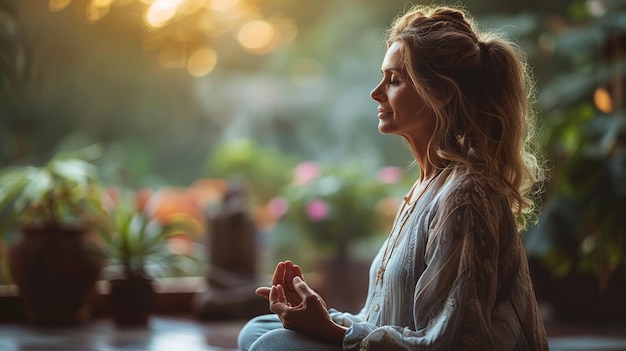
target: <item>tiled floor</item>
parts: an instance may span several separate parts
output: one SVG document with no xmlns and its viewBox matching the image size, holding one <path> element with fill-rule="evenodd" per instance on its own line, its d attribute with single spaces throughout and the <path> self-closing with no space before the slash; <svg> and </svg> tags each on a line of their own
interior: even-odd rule
<svg viewBox="0 0 626 351">
<path fill-rule="evenodd" d="M 23 324 L 0 324 L 0 351 L 118 351 L 122 350 L 143 351 L 228 351 L 236 349 L 236 336 L 242 324 L 241 322 L 204 322 L 168 317 L 153 317 L 148 328 L 128 328 L 122 329 L 114 327 L 108 320 L 95 321 L 83 326 L 63 328 L 50 328 L 36 327 Z"/>
<path fill-rule="evenodd" d="M 114 327 L 108 319 L 94 321 L 84 326 L 69 328 L 48 328 L 36 327 L 24 324 L 0 324 L 0 351 L 119 351 L 123 350 L 142 351 L 231 351 L 236 350 L 236 337 L 244 321 L 203 322 L 184 318 L 164 317 L 153 317 L 148 328 L 122 329 Z M 551 351 L 626 351 L 626 327 L 588 327 L 577 325 L 568 326 L 558 325 L 547 325 Z"/>
</svg>

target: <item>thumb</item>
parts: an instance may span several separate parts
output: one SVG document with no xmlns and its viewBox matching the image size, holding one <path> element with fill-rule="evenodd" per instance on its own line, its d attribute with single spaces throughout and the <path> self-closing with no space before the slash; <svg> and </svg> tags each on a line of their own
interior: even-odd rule
<svg viewBox="0 0 626 351">
<path fill-rule="evenodd" d="M 255 294 L 269 300 L 270 288 L 268 287 L 260 287 L 255 290 Z"/>
<path fill-rule="evenodd" d="M 327 309 L 326 304 L 320 296 L 314 290 L 310 288 L 306 282 L 299 277 L 295 276 L 292 281 L 295 289 L 298 294 L 301 298 L 303 302 L 304 308 L 324 314 L 327 313 Z"/>
<path fill-rule="evenodd" d="M 314 290 L 313 290 L 309 287 L 307 283 L 298 276 L 295 276 L 292 281 L 295 289 L 296 291 L 303 301 L 305 301 L 309 300 L 309 298 L 313 297 L 317 300 L 317 295 Z"/>
</svg>

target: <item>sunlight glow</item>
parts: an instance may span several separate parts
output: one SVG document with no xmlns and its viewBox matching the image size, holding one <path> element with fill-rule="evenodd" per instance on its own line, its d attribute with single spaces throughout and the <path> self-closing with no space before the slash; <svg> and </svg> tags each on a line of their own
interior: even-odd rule
<svg viewBox="0 0 626 351">
<path fill-rule="evenodd" d="M 205 13 L 198 16 L 197 23 L 197 28 L 200 32 L 205 34 L 207 35 L 211 33 L 214 29 L 215 28 L 215 24 L 210 14 L 209 13 Z"/>
<path fill-rule="evenodd" d="M 101 19 L 109 13 L 110 7 L 113 2 L 112 0 L 91 0 L 86 8 L 85 16 L 87 21 L 91 23 L 95 23 Z"/>
<path fill-rule="evenodd" d="M 143 21 L 143 28 L 146 32 L 143 38 L 143 48 L 156 53 L 160 65 L 164 67 L 185 69 L 193 76 L 199 77 L 210 73 L 216 66 L 219 49 L 211 46 L 221 44 L 223 36 L 227 35 L 244 49 L 254 54 L 268 54 L 278 47 L 291 44 L 297 36 L 298 29 L 293 19 L 277 14 L 268 17 L 262 9 L 259 0 L 82 0 L 78 1 L 66 0 L 48 0 L 49 10 L 56 12 L 73 6 L 87 22 L 95 24 L 114 11 L 133 11 L 131 18 L 136 17 Z M 319 67 L 305 63 L 294 69 L 294 76 L 301 77 L 310 83 L 312 77 L 318 76 Z M 131 7 L 121 8 L 130 4 L 137 5 Z M 203 48 L 196 48 L 199 44 Z"/>
<path fill-rule="evenodd" d="M 273 49 L 275 43 L 277 38 L 277 32 L 273 25 L 263 20 L 252 20 L 242 26 L 238 33 L 237 38 L 241 46 L 252 52 L 259 53 L 265 53 Z"/>
<path fill-rule="evenodd" d="M 229 11 L 233 9 L 238 5 L 239 1 L 240 0 L 212 0 L 207 3 L 209 3 L 208 7 L 210 10 L 219 11 Z"/>
<path fill-rule="evenodd" d="M 114 0 L 114 5 L 120 7 L 125 6 L 129 4 L 135 0 Z"/>
<path fill-rule="evenodd" d="M 92 0 L 92 4 L 99 7 L 109 7 L 113 4 L 114 0 Z"/>
<path fill-rule="evenodd" d="M 208 48 L 200 48 L 193 52 L 190 56 L 187 63 L 187 69 L 190 74 L 195 77 L 199 77 L 204 76 L 210 73 L 215 68 L 217 61 L 217 54 L 215 50 Z"/>
<path fill-rule="evenodd" d="M 54 12 L 63 10 L 65 8 L 71 3 L 71 0 L 50 0 L 49 3 L 49 10 Z"/>
<path fill-rule="evenodd" d="M 180 0 L 155 0 L 150 6 L 145 16 L 145 23 L 149 26 L 155 28 L 159 28 L 165 26 L 176 14 L 180 5 Z"/>
<path fill-rule="evenodd" d="M 205 5 L 205 0 L 184 0 L 181 4 L 179 9 L 179 13 L 183 15 L 189 15 L 193 14 L 202 9 Z"/>
<path fill-rule="evenodd" d="M 595 105 L 598 110 L 606 114 L 613 112 L 613 104 L 612 99 L 609 93 L 606 89 L 602 88 L 598 88 L 594 93 L 593 100 Z"/>
</svg>

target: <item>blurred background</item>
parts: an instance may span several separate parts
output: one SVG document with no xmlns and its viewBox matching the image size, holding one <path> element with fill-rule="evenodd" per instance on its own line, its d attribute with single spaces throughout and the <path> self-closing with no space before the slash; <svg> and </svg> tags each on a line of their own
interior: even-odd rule
<svg viewBox="0 0 626 351">
<path fill-rule="evenodd" d="M 90 159 L 107 194 L 130 193 L 134 201 L 142 202 L 154 217 L 183 216 L 192 225 L 186 236 L 168 242 L 168 249 L 194 256 L 198 264 L 168 275 L 204 276 L 218 257 L 209 248 L 217 235 L 214 218 L 228 209 L 225 195 L 234 189 L 240 201 L 233 203 L 254 222 L 253 248 L 242 249 L 243 244 L 229 243 L 239 255 L 257 255 L 250 272 L 269 275 L 278 260 L 292 259 L 311 272 L 323 273 L 326 262 L 349 261 L 362 272 L 384 239 L 399 200 L 419 173 L 411 165 L 411 154 L 398 138 L 378 134 L 375 104 L 368 95 L 380 78 L 380 65 L 384 52 L 384 31 L 396 15 L 409 6 L 404 0 L 287 1 L 271 0 L 0 0 L 0 167 L 44 164 L 59 153 L 96 147 Z M 568 0 L 509 2 L 490 0 L 471 0 L 463 3 L 484 28 L 502 31 L 525 49 L 536 80 L 541 136 L 552 173 L 542 200 L 541 220 L 524 235 L 539 296 L 550 303 L 546 313 L 575 318 L 625 321 L 623 300 L 626 275 L 626 168 L 624 90 L 626 62 L 626 0 Z M 18 236 L 16 227 L 4 227 L 2 235 L 2 257 Z M 11 283 L 7 273 L 0 282 Z M 335 284 L 326 284 L 328 294 Z"/>
</svg>

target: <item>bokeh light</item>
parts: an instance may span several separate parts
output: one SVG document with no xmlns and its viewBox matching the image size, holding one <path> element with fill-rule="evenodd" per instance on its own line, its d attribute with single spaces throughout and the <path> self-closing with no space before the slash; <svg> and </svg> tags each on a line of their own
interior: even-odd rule
<svg viewBox="0 0 626 351">
<path fill-rule="evenodd" d="M 606 5 L 607 5 L 604 0 L 587 0 L 585 3 L 585 7 L 589 14 L 595 17 L 601 17 L 605 15 L 606 13 Z"/>
<path fill-rule="evenodd" d="M 190 74 L 195 77 L 199 77 L 204 76 L 208 74 L 215 68 L 217 61 L 217 54 L 215 50 L 208 48 L 201 48 L 194 51 L 189 57 L 187 64 L 187 69 Z"/>
<path fill-rule="evenodd" d="M 60 11 L 67 7 L 71 2 L 71 0 L 50 0 L 49 3 L 49 10 L 54 12 L 56 11 Z"/>
<path fill-rule="evenodd" d="M 91 3 L 96 6 L 103 7 L 109 7 L 116 1 L 114 0 L 91 0 Z"/>
<path fill-rule="evenodd" d="M 91 0 L 86 8 L 85 18 L 88 22 L 93 23 L 97 22 L 105 16 L 107 15 L 114 0 Z"/>
<path fill-rule="evenodd" d="M 609 93 L 606 89 L 602 88 L 598 88 L 594 93 L 593 99 L 595 107 L 600 111 L 607 114 L 613 112 L 613 104 L 612 99 Z"/>
<path fill-rule="evenodd" d="M 100 21 L 112 11 L 134 11 L 131 18 L 136 17 L 142 20 L 141 26 L 145 31 L 142 38 L 143 48 L 150 54 L 157 55 L 157 61 L 162 67 L 187 70 L 190 75 L 198 77 L 210 73 L 216 66 L 218 53 L 223 49 L 230 53 L 230 46 L 224 39 L 234 38 L 236 44 L 252 54 L 268 54 L 274 51 L 277 47 L 291 44 L 299 31 L 294 21 L 290 18 L 275 14 L 269 16 L 260 9 L 256 1 L 248 0 L 83 0 L 80 4 L 71 0 L 49 0 L 49 11 L 59 12 L 74 4 L 79 14 L 88 23 L 95 24 Z"/>
<path fill-rule="evenodd" d="M 204 7 L 206 1 L 202 0 L 184 0 L 180 5 L 179 10 L 178 8 L 178 13 L 182 15 L 190 15 L 195 13 Z"/>
<path fill-rule="evenodd" d="M 114 0 L 113 5 L 120 7 L 125 6 L 131 3 L 136 0 Z"/>
<path fill-rule="evenodd" d="M 150 27 L 155 28 L 159 28 L 165 26 L 176 14 L 178 10 L 181 0 L 155 0 L 150 6 L 145 16 L 145 23 Z"/>
<path fill-rule="evenodd" d="M 239 0 L 212 0 L 208 2 L 208 6 L 210 10 L 219 11 L 229 11 L 233 9 L 239 5 Z"/>
<path fill-rule="evenodd" d="M 259 53 L 264 53 L 272 50 L 276 42 L 277 36 L 277 32 L 273 25 L 263 20 L 252 20 L 242 26 L 238 33 L 237 38 L 242 47 L 252 52 Z"/>
</svg>

